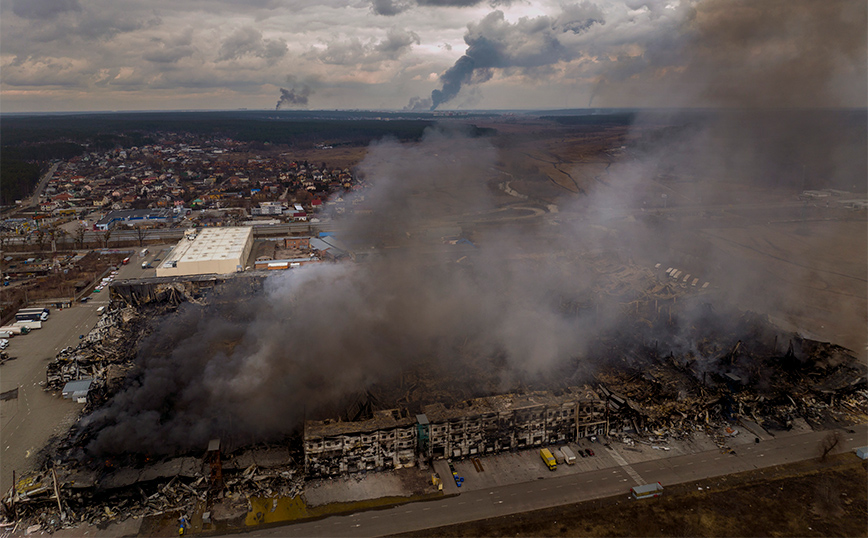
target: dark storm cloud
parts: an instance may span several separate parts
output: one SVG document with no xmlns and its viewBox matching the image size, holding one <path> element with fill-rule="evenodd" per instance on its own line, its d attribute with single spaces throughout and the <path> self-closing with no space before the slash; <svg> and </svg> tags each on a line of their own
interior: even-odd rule
<svg viewBox="0 0 868 538">
<path fill-rule="evenodd" d="M 20 17 L 28 19 L 50 19 L 67 12 L 80 12 L 82 9 L 78 0 L 13 0 L 12 11 Z"/>
<path fill-rule="evenodd" d="M 223 42 L 218 53 L 217 61 L 235 60 L 247 56 L 253 56 L 269 60 L 281 59 L 287 53 L 288 47 L 286 42 L 281 39 L 264 39 L 260 31 L 252 27 L 245 27 L 237 30 Z"/>
<path fill-rule="evenodd" d="M 394 16 L 404 12 L 412 7 L 410 3 L 399 0 L 373 0 L 371 9 L 375 14 L 383 16 Z"/>
</svg>

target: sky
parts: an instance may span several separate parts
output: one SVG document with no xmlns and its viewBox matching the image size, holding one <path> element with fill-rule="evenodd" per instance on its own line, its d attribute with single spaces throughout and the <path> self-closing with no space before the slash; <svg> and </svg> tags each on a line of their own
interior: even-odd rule
<svg viewBox="0 0 868 538">
<path fill-rule="evenodd" d="M 575 2 L 548 0 L 350 0 L 0 0 L 0 112 L 268 108 L 305 109 L 522 109 L 604 107 L 785 106 L 808 107 L 866 107 L 866 2 L 855 0 L 591 0 Z"/>
</svg>

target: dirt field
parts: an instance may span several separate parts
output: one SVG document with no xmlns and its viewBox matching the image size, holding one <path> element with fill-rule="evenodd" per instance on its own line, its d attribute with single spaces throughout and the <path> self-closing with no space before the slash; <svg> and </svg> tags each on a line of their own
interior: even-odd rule
<svg viewBox="0 0 868 538">
<path fill-rule="evenodd" d="M 868 501 L 866 464 L 850 453 L 835 456 L 823 463 L 812 461 L 745 473 L 667 488 L 663 497 L 638 502 L 626 495 L 510 516 L 439 528 L 401 535 L 414 537 L 541 536 L 865 536 L 868 531 Z"/>
</svg>

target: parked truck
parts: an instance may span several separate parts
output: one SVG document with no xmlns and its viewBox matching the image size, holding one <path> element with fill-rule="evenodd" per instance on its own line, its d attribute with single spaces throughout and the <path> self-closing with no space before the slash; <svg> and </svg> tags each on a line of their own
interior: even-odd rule
<svg viewBox="0 0 868 538">
<path fill-rule="evenodd" d="M 48 308 L 25 308 L 18 311 L 15 316 L 17 321 L 45 321 L 48 319 L 50 312 Z"/>
<path fill-rule="evenodd" d="M 542 459 L 546 465 L 551 471 L 555 471 L 557 467 L 557 460 L 550 451 L 546 448 L 542 448 L 540 451 L 540 455 Z"/>
<path fill-rule="evenodd" d="M 18 335 L 22 335 L 30 333 L 30 329 L 26 327 L 17 326 L 11 325 L 13 326 L 8 326 L 0 327 L 0 332 L 8 332 L 12 334 Z"/>
<path fill-rule="evenodd" d="M 573 452 L 568 446 L 563 446 L 560 450 L 563 456 L 564 463 L 568 465 L 573 465 L 576 460 L 576 456 Z"/>
<path fill-rule="evenodd" d="M 31 330 L 38 329 L 42 329 L 42 321 L 16 321 L 11 325 L 16 326 L 25 327 Z"/>
</svg>

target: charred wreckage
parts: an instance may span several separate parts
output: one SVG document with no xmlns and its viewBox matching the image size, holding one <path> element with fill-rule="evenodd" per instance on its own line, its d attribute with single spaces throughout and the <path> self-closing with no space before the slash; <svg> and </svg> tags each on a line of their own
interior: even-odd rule
<svg viewBox="0 0 868 538">
<path fill-rule="evenodd" d="M 413 397 L 399 398 L 373 387 L 363 388 L 340 417 L 309 419 L 280 443 L 215 439 L 200 451 L 157 458 L 137 453 L 103 460 L 81 457 L 82 432 L 75 425 L 66 436 L 54 440 L 42 453 L 42 467 L 34 473 L 17 477 L 2 501 L 3 518 L 49 530 L 178 511 L 184 513 L 217 501 L 233 500 L 243 511 L 251 496 L 294 497 L 303 493 L 305 479 L 423 465 L 435 459 L 457 459 L 570 442 L 593 435 L 615 441 L 661 444 L 695 435 L 709 435 L 724 452 L 736 425 L 750 432 L 760 429 L 772 435 L 801 421 L 816 429 L 863 422 L 868 412 L 865 365 L 844 348 L 782 332 L 757 313 L 719 313 L 706 302 L 678 303 L 682 309 L 693 308 L 688 317 L 660 307 L 658 301 L 673 296 L 673 288 L 657 284 L 648 298 L 656 315 L 635 315 L 631 326 L 601 336 L 589 352 L 596 365 L 592 374 L 567 376 L 535 386 L 521 386 L 510 392 L 442 398 L 442 391 L 427 391 L 421 375 L 411 383 Z M 217 278 L 198 278 L 113 286 L 112 305 L 79 346 L 62 350 L 47 368 L 46 390 L 59 391 L 69 382 L 91 380 L 83 414 L 98 409 L 120 389 L 134 368 L 135 350 L 155 318 L 187 301 L 206 303 Z"/>
</svg>

